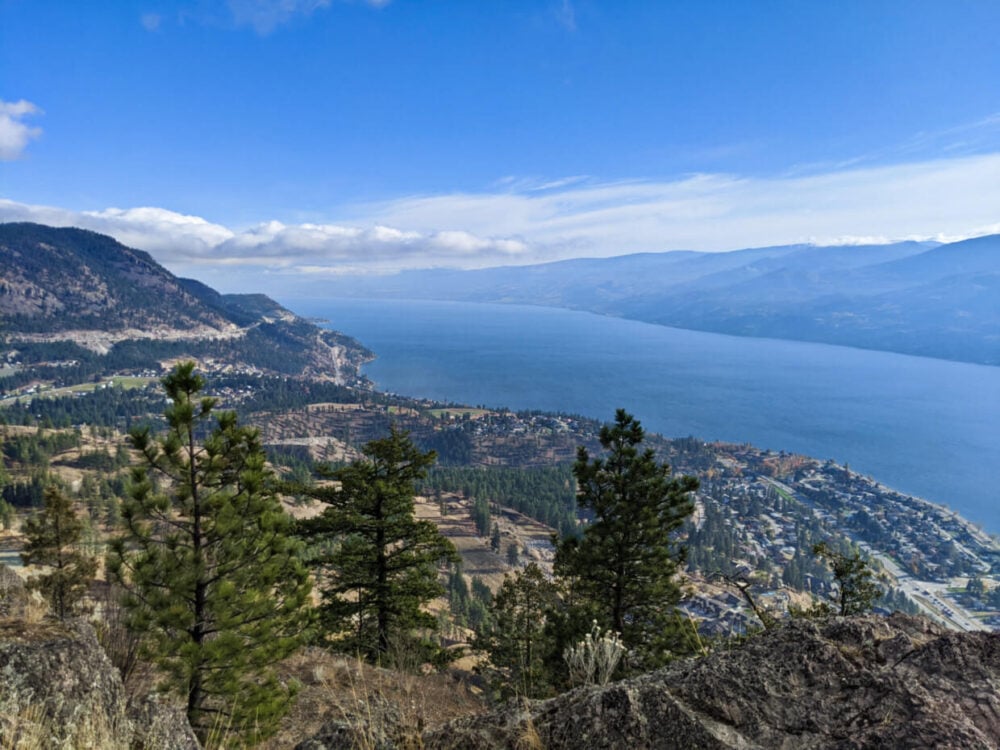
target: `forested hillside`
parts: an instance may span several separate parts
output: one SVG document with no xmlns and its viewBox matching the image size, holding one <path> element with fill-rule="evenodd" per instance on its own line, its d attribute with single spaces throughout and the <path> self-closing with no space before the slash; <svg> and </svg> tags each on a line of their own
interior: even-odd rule
<svg viewBox="0 0 1000 750">
<path fill-rule="evenodd" d="M 129 248 L 106 236 L 75 228 L 55 228 L 32 224 L 0 224 L 0 375 L 0 395 L 36 381 L 61 385 L 116 373 L 158 372 L 161 363 L 190 358 L 227 367 L 352 382 L 358 378 L 358 369 L 372 354 L 349 336 L 319 328 L 298 317 L 263 295 L 221 295 L 198 281 L 178 278 L 156 263 L 147 253 Z"/>
</svg>

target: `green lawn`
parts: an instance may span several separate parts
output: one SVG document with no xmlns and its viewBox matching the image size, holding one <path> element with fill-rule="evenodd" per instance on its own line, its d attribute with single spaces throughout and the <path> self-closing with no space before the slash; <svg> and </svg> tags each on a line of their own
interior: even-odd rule
<svg viewBox="0 0 1000 750">
<path fill-rule="evenodd" d="M 126 389 L 133 389 L 142 388 L 159 380 L 155 377 L 122 377 L 116 376 L 98 383 L 83 383 L 65 387 L 41 390 L 33 395 L 40 397 L 56 397 L 76 393 L 85 393 L 92 392 L 100 386 L 112 385 Z"/>
</svg>

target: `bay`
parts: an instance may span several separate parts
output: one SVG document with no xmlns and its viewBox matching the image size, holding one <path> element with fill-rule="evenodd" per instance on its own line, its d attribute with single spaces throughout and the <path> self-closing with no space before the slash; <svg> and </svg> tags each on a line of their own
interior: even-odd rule
<svg viewBox="0 0 1000 750">
<path fill-rule="evenodd" d="M 995 465 L 1000 434 L 1000 368 L 819 344 L 708 334 L 553 308 L 446 302 L 288 298 L 282 303 L 300 315 L 327 319 L 331 327 L 354 336 L 378 355 L 364 370 L 380 389 L 406 395 L 476 405 L 569 412 L 609 421 L 619 406 L 635 414 L 647 429 L 666 435 L 738 442 L 836 460 L 901 491 L 947 505 L 992 533 L 1000 533 L 1000 516 Z"/>
</svg>

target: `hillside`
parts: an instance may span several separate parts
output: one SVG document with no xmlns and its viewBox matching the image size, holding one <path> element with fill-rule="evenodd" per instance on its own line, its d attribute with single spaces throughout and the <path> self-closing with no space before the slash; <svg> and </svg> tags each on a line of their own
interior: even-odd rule
<svg viewBox="0 0 1000 750">
<path fill-rule="evenodd" d="M 57 362 L 66 367 L 84 367 L 83 375 L 147 369 L 160 361 L 185 357 L 221 360 L 234 367 L 290 375 L 307 375 L 343 382 L 356 381 L 360 364 L 372 355 L 356 341 L 342 334 L 326 331 L 298 317 L 262 294 L 223 295 L 197 281 L 175 277 L 144 252 L 126 247 L 109 237 L 85 230 L 19 223 L 0 225 L 0 330 L 6 363 L 26 366 Z"/>
<path fill-rule="evenodd" d="M 406 272 L 392 276 L 338 278 L 324 291 L 342 296 L 528 304 L 570 308 L 682 328 L 738 335 L 821 342 L 994 365 L 1000 363 L 1000 239 L 999 234 L 950 244 L 907 242 L 883 245 L 821 247 L 806 245 L 755 248 L 717 254 L 681 251 L 565 261 L 549 264 L 464 271 L 437 270 Z"/>
</svg>

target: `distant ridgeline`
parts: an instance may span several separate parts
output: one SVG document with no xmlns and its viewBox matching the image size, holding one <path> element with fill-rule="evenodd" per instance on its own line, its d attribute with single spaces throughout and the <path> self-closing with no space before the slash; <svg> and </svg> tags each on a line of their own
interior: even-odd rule
<svg viewBox="0 0 1000 750">
<path fill-rule="evenodd" d="M 628 255 L 599 259 L 578 259 L 540 265 L 461 271 L 436 270 L 404 272 L 393 276 L 341 277 L 324 281 L 324 293 L 343 297 L 417 299 L 511 303 L 569 308 L 688 329 L 739 335 L 821 342 L 1000 366 L 1000 234 L 949 244 L 914 242 L 859 246 L 792 245 L 712 253 L 680 251 Z"/>
<path fill-rule="evenodd" d="M 28 223 L 0 224 L 0 367 L 9 367 L 1 386 L 7 390 L 19 386 L 18 369 L 70 370 L 62 380 L 148 368 L 160 362 L 185 357 L 224 362 L 233 367 L 287 375 L 307 375 L 343 383 L 357 381 L 359 368 L 372 354 L 350 337 L 321 329 L 288 311 L 264 295 L 223 295 L 197 281 L 175 277 L 144 252 L 126 247 L 107 236 L 76 228 L 54 228 Z"/>
</svg>

